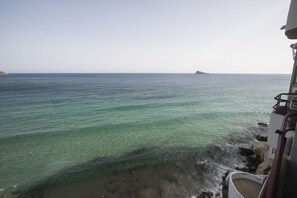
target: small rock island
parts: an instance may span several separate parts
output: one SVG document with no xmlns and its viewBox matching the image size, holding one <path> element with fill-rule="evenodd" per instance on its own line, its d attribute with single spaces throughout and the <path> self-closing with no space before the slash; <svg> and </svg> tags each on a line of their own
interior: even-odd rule
<svg viewBox="0 0 297 198">
<path fill-rule="evenodd" d="M 196 74 L 207 74 L 203 72 L 197 70 L 195 73 Z"/>
</svg>

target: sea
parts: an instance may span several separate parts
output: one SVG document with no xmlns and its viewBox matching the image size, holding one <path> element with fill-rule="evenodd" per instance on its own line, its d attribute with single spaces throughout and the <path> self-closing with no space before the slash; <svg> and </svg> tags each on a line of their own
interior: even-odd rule
<svg viewBox="0 0 297 198">
<path fill-rule="evenodd" d="M 265 134 L 265 130 L 257 122 L 268 123 L 270 113 L 275 102 L 274 95 L 289 91 L 290 75 L 230 74 L 112 74 L 9 74 L 0 76 L 0 197 L 190 197 L 195 197 L 204 192 L 219 193 L 221 178 L 225 172 L 245 166 L 245 159 L 239 154 L 238 146 L 251 144 L 256 134 Z"/>
</svg>

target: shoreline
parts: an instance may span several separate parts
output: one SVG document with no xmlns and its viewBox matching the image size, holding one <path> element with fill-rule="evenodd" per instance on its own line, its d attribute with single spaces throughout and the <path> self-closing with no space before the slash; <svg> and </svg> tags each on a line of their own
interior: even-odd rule
<svg viewBox="0 0 297 198">
<path fill-rule="evenodd" d="M 226 179 L 229 173 L 233 171 L 239 171 L 251 173 L 257 175 L 268 175 L 272 165 L 273 160 L 268 158 L 267 156 L 268 154 L 268 150 L 269 146 L 267 142 L 268 132 L 268 127 L 263 127 L 263 129 L 265 129 L 266 134 L 264 135 L 257 134 L 255 137 L 254 141 L 249 144 L 249 146 L 241 147 L 238 148 L 239 151 L 241 155 L 245 157 L 245 167 L 240 168 L 238 167 L 235 168 L 236 170 L 227 171 L 222 179 L 222 197 L 224 198 L 228 198 L 228 191 L 227 184 L 228 186 Z"/>
</svg>

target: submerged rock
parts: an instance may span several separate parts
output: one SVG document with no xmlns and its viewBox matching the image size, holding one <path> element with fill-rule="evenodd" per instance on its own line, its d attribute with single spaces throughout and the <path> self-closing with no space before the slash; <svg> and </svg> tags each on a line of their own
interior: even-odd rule
<svg viewBox="0 0 297 198">
<path fill-rule="evenodd" d="M 255 152 L 251 149 L 253 148 L 243 147 L 239 147 L 240 153 L 241 155 L 246 156 L 253 155 L 254 153 Z"/>
<path fill-rule="evenodd" d="M 213 193 L 211 192 L 203 192 L 196 198 L 212 198 L 213 197 Z"/>
<path fill-rule="evenodd" d="M 258 122 L 258 125 L 261 127 L 268 127 L 268 123 Z"/>
<path fill-rule="evenodd" d="M 140 191 L 139 192 L 138 194 L 139 198 L 148 198 L 155 197 L 159 197 L 159 193 L 157 191 L 150 188 L 146 188 L 148 189 L 144 189 Z"/>
<path fill-rule="evenodd" d="M 268 137 L 266 136 L 257 135 L 256 134 L 255 139 L 259 141 L 263 141 L 267 142 Z"/>
</svg>

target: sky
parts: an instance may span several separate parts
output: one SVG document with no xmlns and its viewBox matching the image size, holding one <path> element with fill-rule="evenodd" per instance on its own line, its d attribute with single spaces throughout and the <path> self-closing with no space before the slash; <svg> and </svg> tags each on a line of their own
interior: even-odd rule
<svg viewBox="0 0 297 198">
<path fill-rule="evenodd" d="M 10 73 L 151 73 L 193 73 L 197 70 L 210 73 L 274 73 L 278 74 L 291 73 L 293 62 L 292 53 L 289 46 L 295 40 L 289 40 L 279 28 L 286 23 L 290 0 L 251 0 L 247 1 L 235 0 L 92 0 L 0 0 L 0 70 Z"/>
</svg>

